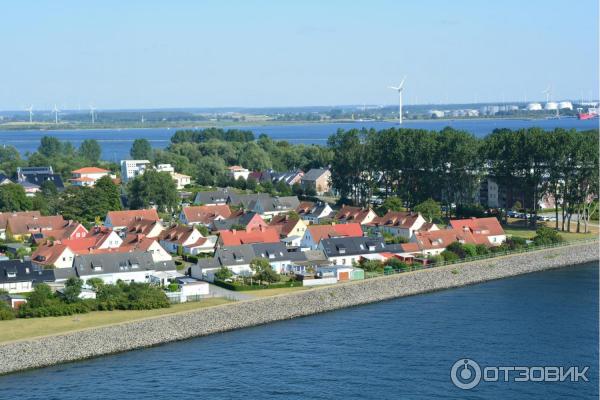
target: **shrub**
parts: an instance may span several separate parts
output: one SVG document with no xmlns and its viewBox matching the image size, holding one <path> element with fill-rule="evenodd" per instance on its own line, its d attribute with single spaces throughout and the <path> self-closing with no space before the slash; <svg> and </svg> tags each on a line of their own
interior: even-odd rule
<svg viewBox="0 0 600 400">
<path fill-rule="evenodd" d="M 383 272 L 384 268 L 384 266 L 382 262 L 377 260 L 363 260 L 360 264 L 361 268 L 368 272 Z"/>
<path fill-rule="evenodd" d="M 462 244 L 462 248 L 465 253 L 467 257 L 473 257 L 477 255 L 477 250 L 476 245 L 468 243 L 463 245 Z"/>
<path fill-rule="evenodd" d="M 395 270 L 399 270 L 404 271 L 411 268 L 410 267 L 410 266 L 404 262 L 401 261 L 397 258 L 393 257 L 389 259 L 388 259 L 386 263 L 386 265 L 391 267 Z"/>
<path fill-rule="evenodd" d="M 537 229 L 536 235 L 533 239 L 534 243 L 538 246 L 543 245 L 553 244 L 562 242 L 564 240 L 557 231 L 551 228 L 543 226 Z"/>
<path fill-rule="evenodd" d="M 10 320 L 15 318 L 15 312 L 11 309 L 9 305 L 3 301 L 0 301 L 0 320 Z"/>
<path fill-rule="evenodd" d="M 444 250 L 441 254 L 442 257 L 445 262 L 454 262 L 460 259 L 460 258 L 457 254 L 452 251 L 446 250 Z"/>
<path fill-rule="evenodd" d="M 507 238 L 506 242 L 505 243 L 508 249 L 513 250 L 515 250 L 527 247 L 527 242 L 525 238 L 520 237 L 516 236 L 512 236 L 511 238 Z"/>
<path fill-rule="evenodd" d="M 216 280 L 217 279 L 221 281 L 225 281 L 233 276 L 233 272 L 229 269 L 223 266 L 216 271 L 214 275 Z"/>
<path fill-rule="evenodd" d="M 476 248 L 476 254 L 479 255 L 485 255 L 489 254 L 489 250 L 486 246 L 482 244 L 479 244 L 475 246 Z"/>
<path fill-rule="evenodd" d="M 454 253 L 457 257 L 457 258 L 461 258 L 461 259 L 466 257 L 466 252 L 464 249 L 462 244 L 458 242 L 454 242 L 447 246 L 447 247 L 445 251 L 443 252 L 450 252 Z M 444 255 L 444 259 L 448 260 Z"/>
</svg>

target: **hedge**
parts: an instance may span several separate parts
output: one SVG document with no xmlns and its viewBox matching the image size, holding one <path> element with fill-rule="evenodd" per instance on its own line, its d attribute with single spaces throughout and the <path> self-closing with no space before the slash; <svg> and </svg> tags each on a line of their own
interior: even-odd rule
<svg viewBox="0 0 600 400">
<path fill-rule="evenodd" d="M 303 286 L 302 281 L 290 281 L 265 285 L 251 285 L 237 284 L 231 283 L 215 280 L 213 283 L 218 286 L 229 290 L 236 291 L 263 290 L 262 289 L 286 288 L 291 287 L 299 287 Z"/>
</svg>

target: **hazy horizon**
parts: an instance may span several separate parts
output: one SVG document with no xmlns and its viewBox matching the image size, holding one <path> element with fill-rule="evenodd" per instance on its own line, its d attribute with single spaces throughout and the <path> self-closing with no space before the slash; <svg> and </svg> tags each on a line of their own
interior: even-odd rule
<svg viewBox="0 0 600 400">
<path fill-rule="evenodd" d="M 291 4 L 267 2 L 202 2 L 174 1 L 169 3 L 132 1 L 125 4 L 112 0 L 96 4 L 67 1 L 5 4 L 0 32 L 6 39 L 3 50 L 8 61 L 0 65 L 0 75 L 5 78 L 0 90 L 0 110 L 19 111 L 32 105 L 36 110 L 51 110 L 55 103 L 61 110 L 87 109 L 90 105 L 107 110 L 331 107 L 357 104 L 395 106 L 396 94 L 388 88 L 407 76 L 404 97 L 405 105 L 505 103 L 546 100 L 542 90 L 552 85 L 552 100 L 598 99 L 598 2 L 591 0 L 570 4 L 561 1 L 447 2 L 432 0 L 406 4 L 387 0 L 364 2 L 331 1 L 324 4 L 314 1 Z"/>
</svg>

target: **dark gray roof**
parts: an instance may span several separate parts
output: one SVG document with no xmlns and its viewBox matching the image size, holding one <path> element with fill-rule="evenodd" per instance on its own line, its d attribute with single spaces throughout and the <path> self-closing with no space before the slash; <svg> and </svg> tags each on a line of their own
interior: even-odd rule
<svg viewBox="0 0 600 400">
<path fill-rule="evenodd" d="M 320 243 L 326 256 L 330 257 L 367 254 L 372 253 L 377 253 L 392 250 L 386 246 L 383 238 L 355 237 L 338 237 L 336 238 L 322 239 Z"/>
<path fill-rule="evenodd" d="M 50 269 L 44 269 L 31 263 L 31 261 L 13 260 L 8 260 L 6 261 L 0 261 L 0 283 L 23 282 L 33 282 L 34 284 L 42 282 L 53 282 L 55 279 L 54 270 Z"/>
<path fill-rule="evenodd" d="M 288 260 L 301 262 L 307 260 L 306 256 L 301 252 L 290 252 L 283 243 L 256 243 L 237 246 L 231 246 L 218 249 L 213 258 L 200 259 L 197 265 L 201 268 L 219 268 L 223 266 L 229 267 L 231 266 L 249 264 L 254 258 L 264 258 L 271 262 L 284 261 Z"/>
<path fill-rule="evenodd" d="M 19 178 L 18 182 L 21 183 L 27 182 L 27 183 L 35 185 L 40 186 L 46 181 L 50 181 L 54 183 L 55 187 L 60 190 L 64 189 L 64 184 L 62 179 L 60 175 L 56 174 L 34 174 L 30 175 L 25 175 L 24 178 Z"/>
<path fill-rule="evenodd" d="M 327 170 L 328 169 L 310 169 L 302 178 L 303 181 L 314 181 L 323 175 Z"/>
<path fill-rule="evenodd" d="M 268 212 L 281 211 L 281 212 L 295 210 L 300 203 L 297 196 L 290 196 L 274 197 L 264 194 L 258 195 L 246 195 L 255 197 L 244 198 L 241 202 L 244 208 L 253 211 L 260 213 Z"/>
<path fill-rule="evenodd" d="M 154 262 L 150 253 L 146 252 L 129 252 L 127 253 L 112 253 L 88 254 L 75 257 L 74 264 L 78 276 L 107 274 L 124 272 L 147 271 L 169 271 L 175 269 L 174 261 Z"/>
<path fill-rule="evenodd" d="M 195 197 L 194 202 L 196 204 L 224 204 L 228 202 L 229 196 L 233 193 L 227 188 L 223 189 L 220 189 L 216 191 L 198 192 Z"/>
</svg>

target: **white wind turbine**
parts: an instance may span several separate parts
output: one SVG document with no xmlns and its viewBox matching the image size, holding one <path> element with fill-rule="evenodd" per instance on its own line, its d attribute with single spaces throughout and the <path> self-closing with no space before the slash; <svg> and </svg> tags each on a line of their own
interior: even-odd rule
<svg viewBox="0 0 600 400">
<path fill-rule="evenodd" d="M 399 119 L 398 117 L 399 124 L 402 124 L 402 97 L 403 87 L 406 77 L 407 76 L 405 76 L 397 87 L 391 86 L 389 88 L 394 90 L 398 92 L 399 98 Z"/>
<path fill-rule="evenodd" d="M 29 115 L 29 122 L 32 123 L 33 111 L 33 107 L 31 104 L 30 107 L 25 111 L 28 111 Z"/>
<path fill-rule="evenodd" d="M 95 124 L 95 110 L 96 110 L 91 104 L 90 106 L 90 110 L 91 120 L 92 124 Z"/>
<path fill-rule="evenodd" d="M 55 115 L 55 124 L 58 124 L 58 117 L 60 110 L 58 109 L 56 103 L 54 106 L 53 112 Z"/>
<path fill-rule="evenodd" d="M 546 103 L 548 103 L 550 101 L 552 89 L 551 85 L 549 85 L 546 89 L 541 92 L 546 95 Z"/>
</svg>

